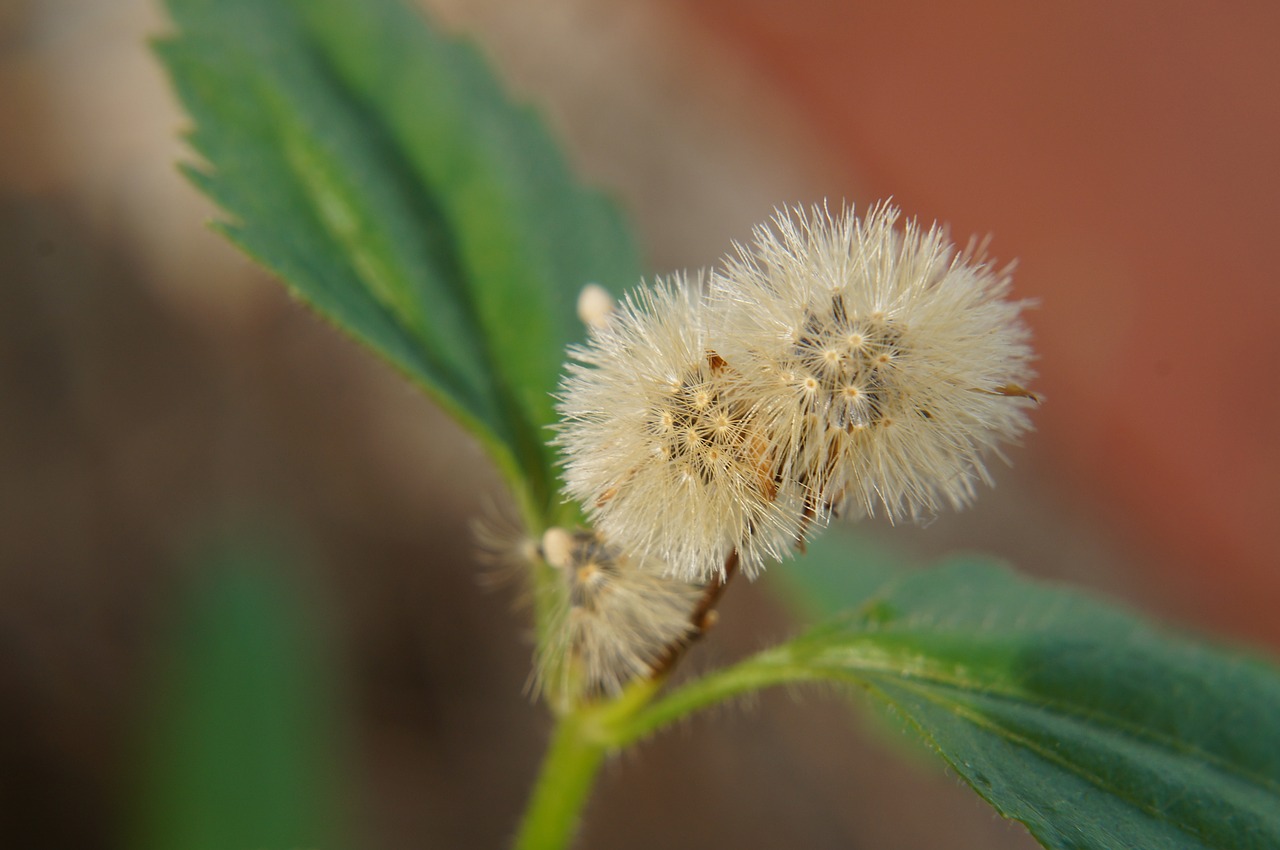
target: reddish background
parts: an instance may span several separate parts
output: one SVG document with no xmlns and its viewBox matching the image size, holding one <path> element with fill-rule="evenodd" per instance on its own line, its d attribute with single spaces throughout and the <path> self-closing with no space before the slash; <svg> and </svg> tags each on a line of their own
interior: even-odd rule
<svg viewBox="0 0 1280 850">
<path fill-rule="evenodd" d="M 927 2 L 853 4 L 805 0 L 782 5 L 766 0 L 708 0 L 684 7 L 710 34 L 735 46 L 784 85 L 818 130 L 861 174 L 860 200 L 892 194 L 909 213 L 950 222 L 957 237 L 991 231 L 999 257 L 1019 257 L 1018 291 L 1041 301 L 1032 317 L 1042 358 L 1039 384 L 1052 406 L 1038 421 L 1065 484 L 1096 504 L 1102 516 L 1148 553 L 1157 580 L 1188 600 L 1206 626 L 1280 646 L 1280 563 L 1273 538 L 1278 501 L 1280 409 L 1275 372 L 1280 363 L 1274 235 L 1280 232 L 1280 54 L 1280 5 L 1274 4 Z"/>
</svg>

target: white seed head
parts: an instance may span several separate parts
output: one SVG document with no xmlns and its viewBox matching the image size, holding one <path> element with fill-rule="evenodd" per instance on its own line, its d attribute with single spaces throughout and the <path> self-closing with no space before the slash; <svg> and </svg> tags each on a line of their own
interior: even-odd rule
<svg viewBox="0 0 1280 850">
<path fill-rule="evenodd" d="M 850 211 L 834 217 L 822 209 L 778 213 L 771 227 L 757 228 L 753 245 L 726 259 L 710 282 L 711 318 L 717 349 L 739 372 L 783 461 L 781 475 L 807 489 L 811 512 L 855 516 L 882 512 L 891 519 L 928 516 L 944 506 L 958 507 L 973 499 L 976 481 L 989 480 L 983 457 L 1030 428 L 1025 409 L 1035 398 L 1018 387 L 1031 377 L 1029 333 L 1019 314 L 1024 305 L 1008 300 L 1009 269 L 995 270 L 977 249 L 958 253 L 940 228 L 897 227 L 898 210 L 882 204 L 859 219 Z"/>
<path fill-rule="evenodd" d="M 700 285 L 677 276 L 628 296 L 605 327 L 592 327 L 587 345 L 570 350 L 575 359 L 561 388 L 559 410 L 563 418 L 556 442 L 565 452 L 565 492 L 585 506 L 596 528 L 616 547 L 644 560 L 665 564 L 675 576 L 700 582 L 723 570 L 726 559 L 737 549 L 744 572 L 756 573 L 768 558 L 782 557 L 800 534 L 803 504 L 792 488 L 779 488 L 773 439 L 763 431 L 755 399 L 742 393 L 740 377 L 717 352 L 704 321 L 706 313 Z"/>
<path fill-rule="evenodd" d="M 692 614 L 701 599 L 702 587 L 665 576 L 662 567 L 625 557 L 591 532 L 572 533 L 558 529 L 556 545 L 569 541 L 562 573 L 565 584 L 562 601 L 553 613 L 547 639 L 539 653 L 537 676 L 541 689 L 555 700 L 568 701 L 576 695 L 618 694 L 630 681 L 652 675 L 672 646 L 687 638 L 693 630 Z"/>
</svg>

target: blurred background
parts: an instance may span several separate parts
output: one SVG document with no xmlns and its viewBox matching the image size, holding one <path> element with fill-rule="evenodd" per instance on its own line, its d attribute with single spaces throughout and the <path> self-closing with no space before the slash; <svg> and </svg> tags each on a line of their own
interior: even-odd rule
<svg viewBox="0 0 1280 850">
<path fill-rule="evenodd" d="M 529 661 L 525 615 L 475 560 L 467 522 L 504 497 L 480 450 L 390 370 L 293 303 L 275 283 L 202 225 L 215 211 L 177 176 L 183 118 L 144 43 L 166 26 L 156 5 L 140 0 L 0 0 L 0 845 L 27 848 L 118 848 L 145 845 L 149 752 L 184 735 L 163 722 L 175 649 L 200 641 L 198 590 L 218 584 L 219 570 L 197 554 L 226 527 L 268 528 L 286 554 L 248 599 L 283 599 L 324 651 L 315 712 L 333 711 L 333 775 L 348 847 L 502 847 L 513 830 L 550 724 L 524 693 Z M 1280 227 L 1280 7 L 1272 3 L 885 3 L 743 0 L 543 0 L 428 0 L 436 17 L 476 39 L 514 90 L 542 109 L 585 176 L 616 193 L 635 223 L 653 272 L 709 265 L 780 204 L 894 199 L 910 215 L 949 223 L 957 239 L 992 232 L 997 257 L 1019 259 L 1016 292 L 1040 302 L 1031 317 L 1041 355 L 1037 428 L 973 509 L 918 528 L 858 527 L 863 538 L 921 564 L 956 549 L 993 552 L 1029 572 L 1116 596 L 1173 625 L 1277 655 L 1280 643 L 1280 560 L 1273 554 L 1280 481 L 1280 297 L 1273 256 Z M 588 813 L 582 847 L 1028 848 L 1035 845 L 930 761 L 903 755 L 905 735 L 823 695 L 767 693 L 748 707 L 704 714 L 608 766 Z M 717 631 L 686 662 L 705 670 L 758 649 L 796 627 L 767 580 L 730 589 Z M 231 608 L 252 636 L 256 608 L 233 593 Z"/>
</svg>

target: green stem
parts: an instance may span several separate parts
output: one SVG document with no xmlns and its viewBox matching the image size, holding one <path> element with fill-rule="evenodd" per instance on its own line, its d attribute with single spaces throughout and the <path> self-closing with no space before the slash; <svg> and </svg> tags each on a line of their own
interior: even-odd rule
<svg viewBox="0 0 1280 850">
<path fill-rule="evenodd" d="M 663 677 L 637 682 L 614 700 L 576 705 L 560 716 L 514 845 L 515 850 L 563 850 L 571 844 L 596 775 L 607 753 L 631 744 L 675 720 L 736 694 L 784 682 L 812 679 L 816 674 L 811 668 L 793 663 L 788 652 L 769 651 L 741 664 L 696 680 L 656 703 L 652 702 L 663 684 Z"/>
<path fill-rule="evenodd" d="M 619 748 L 627 746 L 653 733 L 674 721 L 733 696 L 783 683 L 805 681 L 822 677 L 811 669 L 771 658 L 768 652 L 757 658 L 697 679 L 663 699 L 619 720 L 610 726 L 608 738 L 611 745 Z"/>
<path fill-rule="evenodd" d="M 596 774 L 606 754 L 630 745 L 674 721 L 735 695 L 784 683 L 836 678 L 859 684 L 858 678 L 833 676 L 831 672 L 795 660 L 791 646 L 767 651 L 739 664 L 694 681 L 657 702 L 653 701 L 662 684 L 661 678 L 637 683 L 616 699 L 602 703 L 580 705 L 560 717 L 514 846 L 518 850 L 562 850 L 570 845 Z"/>
<path fill-rule="evenodd" d="M 617 749 L 615 730 L 626 726 L 629 719 L 650 703 L 662 686 L 663 680 L 659 678 L 636 682 L 615 699 L 598 703 L 582 704 L 562 715 L 559 719 L 514 845 L 515 850 L 562 850 L 570 845 L 597 773 L 607 753 Z"/>
<path fill-rule="evenodd" d="M 514 846 L 515 850 L 557 850 L 568 847 L 575 834 L 582 810 L 606 751 L 606 745 L 588 733 L 588 721 L 581 713 L 570 713 L 560 718 L 528 805 Z"/>
</svg>

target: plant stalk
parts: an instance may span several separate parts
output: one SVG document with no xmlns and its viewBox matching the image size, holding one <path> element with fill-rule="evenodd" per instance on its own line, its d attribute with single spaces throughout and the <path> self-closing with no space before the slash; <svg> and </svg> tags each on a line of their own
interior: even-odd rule
<svg viewBox="0 0 1280 850">
<path fill-rule="evenodd" d="M 562 850 L 569 847 L 576 833 L 582 811 L 606 752 L 606 744 L 588 732 L 586 718 L 578 712 L 570 712 L 560 717 L 513 846 L 517 850 Z"/>
</svg>

